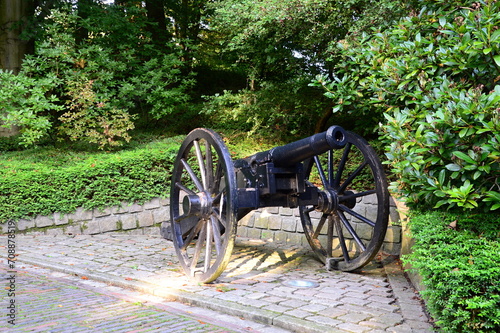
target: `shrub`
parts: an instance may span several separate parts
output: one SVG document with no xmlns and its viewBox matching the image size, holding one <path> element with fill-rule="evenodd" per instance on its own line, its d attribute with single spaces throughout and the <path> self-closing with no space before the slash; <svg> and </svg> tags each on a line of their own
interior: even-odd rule
<svg viewBox="0 0 500 333">
<path fill-rule="evenodd" d="M 322 91 L 316 88 L 307 87 L 308 77 L 303 77 L 277 84 L 270 82 L 263 83 L 259 90 L 254 91 L 246 89 L 235 92 L 226 91 L 222 94 L 208 97 L 202 113 L 208 116 L 213 126 L 229 130 L 246 131 L 250 136 L 258 132 L 266 132 L 269 136 L 288 140 L 287 136 L 303 136 L 314 131 L 316 123 L 324 109 L 328 108 L 330 101 L 325 99 L 322 95 Z"/>
<path fill-rule="evenodd" d="M 391 189 L 406 200 L 408 204 L 448 208 L 459 207 L 471 209 L 495 210 L 500 208 L 500 185 L 497 180 L 500 175 L 500 124 L 499 115 L 500 89 L 496 84 L 500 71 L 500 30 L 498 24 L 500 20 L 500 2 L 491 1 L 464 3 L 455 3 L 442 6 L 433 1 L 420 2 L 431 5 L 431 9 L 425 8 L 415 15 L 402 19 L 389 29 L 364 36 L 357 41 L 347 40 L 339 44 L 344 60 L 337 66 L 334 79 L 319 78 L 315 85 L 323 85 L 327 90 L 326 94 L 337 102 L 334 111 L 356 113 L 362 121 L 381 121 L 389 159 L 398 180 L 391 184 Z"/>
<path fill-rule="evenodd" d="M 54 78 L 49 77 L 38 80 L 22 75 L 16 75 L 8 71 L 4 71 L 0 69 L 0 85 L 1 89 L 0 98 L 0 120 L 4 126 L 8 127 L 16 125 L 21 127 L 21 134 L 17 142 L 24 146 L 28 146 L 40 140 L 47 135 L 48 131 L 51 127 L 51 120 L 49 114 L 50 110 L 59 110 L 62 108 L 56 103 L 60 100 L 54 95 L 49 94 L 50 89 L 55 86 Z"/>
<path fill-rule="evenodd" d="M 44 21 L 34 55 L 27 55 L 17 76 L 0 72 L 0 119 L 8 125 L 19 125 L 22 129 L 22 143 L 26 145 L 38 144 L 43 137 L 89 142 L 101 149 L 109 149 L 121 145 L 130 140 L 130 130 L 134 128 L 138 112 L 145 118 L 164 119 L 184 108 L 190 97 L 187 92 L 193 85 L 193 77 L 187 71 L 176 46 L 167 44 L 162 50 L 153 48 L 147 27 L 147 18 L 143 9 L 132 6 L 125 11 L 119 6 L 109 6 L 93 2 L 91 16 L 82 21 L 69 4 L 61 4 L 60 9 L 53 9 Z M 78 29 L 88 30 L 88 38 L 80 41 L 76 37 Z"/>
<path fill-rule="evenodd" d="M 415 244 L 412 254 L 404 257 L 404 262 L 412 265 L 423 278 L 423 283 L 426 288 L 422 293 L 431 314 L 443 332 L 498 332 L 500 328 L 500 252 L 500 233 L 498 229 L 500 222 L 500 216 L 489 214 L 485 214 L 430 212 L 423 212 L 413 211 L 410 224 Z"/>
<path fill-rule="evenodd" d="M 155 142 L 130 150 L 117 153 L 78 154 L 74 152 L 49 148 L 30 149 L 10 155 L 6 154 L 0 164 L 2 171 L 0 175 L 0 223 L 10 219 L 28 218 L 38 215 L 48 215 L 54 212 L 71 213 L 78 207 L 90 209 L 122 204 L 122 202 L 144 202 L 154 197 L 167 197 L 169 188 L 171 169 L 180 144 L 180 138 L 173 138 L 165 141 Z"/>
<path fill-rule="evenodd" d="M 415 204 L 438 207 L 443 206 L 450 208 L 457 206 L 467 209 L 482 208 L 486 210 L 495 210 L 500 208 L 500 187 L 498 183 L 500 172 L 500 121 L 498 104 L 500 100 L 500 85 L 489 94 L 483 94 L 475 90 L 461 91 L 450 87 L 445 80 L 440 88 L 436 89 L 411 109 L 394 110 L 392 115 L 386 114 L 387 121 L 384 128 L 389 143 L 387 155 L 395 172 L 400 178 L 392 184 L 392 189 L 407 198 L 407 202 Z"/>
</svg>

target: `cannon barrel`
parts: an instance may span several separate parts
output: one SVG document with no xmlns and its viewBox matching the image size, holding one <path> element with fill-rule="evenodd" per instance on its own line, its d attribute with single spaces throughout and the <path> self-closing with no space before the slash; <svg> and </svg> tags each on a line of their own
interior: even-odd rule
<svg viewBox="0 0 500 333">
<path fill-rule="evenodd" d="M 296 164 L 314 156 L 319 155 L 331 149 L 341 149 L 347 144 L 347 136 L 345 130 L 340 126 L 331 126 L 327 131 L 313 135 L 309 137 L 287 144 L 283 146 L 279 146 L 267 151 L 258 153 L 246 159 L 251 165 L 255 163 L 260 164 L 271 162 L 277 167 L 286 167 L 293 166 Z"/>
</svg>

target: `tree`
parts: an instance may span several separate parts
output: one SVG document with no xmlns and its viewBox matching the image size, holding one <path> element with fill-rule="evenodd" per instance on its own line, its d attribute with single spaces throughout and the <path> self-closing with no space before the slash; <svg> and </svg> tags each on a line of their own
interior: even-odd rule
<svg viewBox="0 0 500 333">
<path fill-rule="evenodd" d="M 13 70 L 16 74 L 20 70 L 22 61 L 25 54 L 33 52 L 33 41 L 22 37 L 23 32 L 26 32 L 28 25 L 28 20 L 34 16 L 35 4 L 33 0 L 3 0 L 0 4 L 0 68 L 4 70 Z"/>
<path fill-rule="evenodd" d="M 150 22 L 152 23 L 149 29 L 150 31 L 153 42 L 160 46 L 165 46 L 169 38 L 167 30 L 165 12 L 164 0 L 145 0 L 145 7 L 147 12 L 147 16 Z"/>
<path fill-rule="evenodd" d="M 265 118 L 259 120 L 263 124 L 289 124 L 281 130 L 287 132 L 306 132 L 323 130 L 332 114 L 332 103 L 323 97 L 321 91 L 307 85 L 319 74 L 331 75 L 333 67 L 339 59 L 339 51 L 335 44 L 350 35 L 358 35 L 374 26 L 387 24 L 407 10 L 402 1 L 386 0 L 382 1 L 364 0 L 339 1 L 323 0 L 269 0 L 263 1 L 243 0 L 219 0 L 210 4 L 209 8 L 213 13 L 210 18 L 209 27 L 218 37 L 217 56 L 226 60 L 226 67 L 232 66 L 246 72 L 248 79 L 248 90 L 239 93 L 259 95 L 241 99 L 262 104 L 258 108 L 265 108 L 269 114 L 265 117 L 265 111 L 259 112 Z M 263 89 L 271 89 L 266 93 L 260 92 Z M 308 96 L 308 102 L 300 96 Z M 275 119 L 276 114 L 282 115 Z M 271 99 L 263 100 L 266 96 Z"/>
<path fill-rule="evenodd" d="M 21 64 L 25 54 L 33 52 L 33 42 L 25 39 L 21 37 L 27 26 L 28 18 L 33 16 L 34 12 L 34 2 L 31 0 L 5 0 L 0 2 L 0 70 L 9 70 L 18 73 L 21 68 Z M 9 129 L 0 131 L 0 135 L 5 135 L 10 136 L 19 133 L 17 126 L 11 126 Z"/>
</svg>

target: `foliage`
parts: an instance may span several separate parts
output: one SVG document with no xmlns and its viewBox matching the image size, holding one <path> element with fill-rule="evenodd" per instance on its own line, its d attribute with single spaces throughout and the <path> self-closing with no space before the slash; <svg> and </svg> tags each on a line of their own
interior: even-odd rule
<svg viewBox="0 0 500 333">
<path fill-rule="evenodd" d="M 248 64 L 250 77 L 254 79 L 285 80 L 298 74 L 314 73 L 330 67 L 331 56 L 329 46 L 330 41 L 339 41 L 350 31 L 360 31 L 372 24 L 397 16 L 402 3 L 398 1 L 377 1 L 363 0 L 339 1 L 315 0 L 267 0 L 264 5 L 262 2 L 234 0 L 225 0 L 211 3 L 214 13 L 211 23 L 214 30 L 226 36 L 223 41 L 223 52 L 236 54 L 238 64 Z"/>
<path fill-rule="evenodd" d="M 386 115 L 388 122 L 384 127 L 389 139 L 394 140 L 390 145 L 387 154 L 393 167 L 393 171 L 401 177 L 392 186 L 400 193 L 407 196 L 409 202 L 428 205 L 454 207 L 456 206 L 467 209 L 481 208 L 495 210 L 500 208 L 500 185 L 498 179 L 500 172 L 500 122 L 498 104 L 500 100 L 500 85 L 489 94 L 482 94 L 476 90 L 460 91 L 448 88 L 444 81 L 441 89 L 437 89 L 413 109 L 395 110 L 392 116 Z"/>
<path fill-rule="evenodd" d="M 38 80 L 22 75 L 16 75 L 11 72 L 0 70 L 0 86 L 2 87 L 0 97 L 0 121 L 4 124 L 1 126 L 10 127 L 13 125 L 21 126 L 21 136 L 18 142 L 24 146 L 28 146 L 40 140 L 47 132 L 51 128 L 50 117 L 46 114 L 51 110 L 57 110 L 61 108 L 57 103 L 59 99 L 54 95 L 48 95 L 48 90 L 55 85 L 53 78 L 49 77 Z"/>
<path fill-rule="evenodd" d="M 255 125 L 250 130 L 260 128 L 265 131 L 274 130 L 269 124 L 279 123 L 279 131 L 287 131 L 294 134 L 300 131 L 302 135 L 323 130 L 330 115 L 331 102 L 320 96 L 316 90 L 306 87 L 316 74 L 329 72 L 336 61 L 338 53 L 335 48 L 330 48 L 330 42 L 343 39 L 348 32 L 355 33 L 362 31 L 372 25 L 390 21 L 393 17 L 398 17 L 405 7 L 402 1 L 385 0 L 381 1 L 361 0 L 339 1 L 315 0 L 266 0 L 265 2 L 225 0 L 208 3 L 208 7 L 213 13 L 209 22 L 213 40 L 217 42 L 212 53 L 220 58 L 225 68 L 235 69 L 239 72 L 245 72 L 248 78 L 246 89 L 236 92 L 235 89 L 215 97 L 209 107 L 211 111 L 219 105 L 217 113 L 228 119 L 234 119 L 240 115 L 249 115 L 246 121 Z M 244 121 L 237 121 L 242 128 L 246 128 Z"/>
<path fill-rule="evenodd" d="M 443 332 L 498 332 L 500 328 L 500 259 L 498 255 L 500 251 L 500 234 L 498 230 L 500 219 L 497 215 L 487 214 L 455 214 L 440 212 L 420 212 L 416 211 L 412 213 L 410 225 L 415 244 L 412 254 L 404 258 L 405 263 L 409 263 L 422 277 L 426 288 L 422 293 L 426 301 L 427 307 Z"/>
<path fill-rule="evenodd" d="M 62 124 L 59 127 L 59 133 L 68 137 L 73 141 L 84 138 L 88 143 L 96 143 L 101 148 L 121 145 L 121 142 L 116 140 L 116 138 L 123 138 L 126 142 L 130 141 L 130 136 L 127 131 L 133 129 L 134 125 L 130 116 L 126 111 L 110 107 L 110 103 L 102 101 L 98 101 L 95 93 L 92 89 L 93 81 L 87 81 L 81 82 L 68 82 L 68 94 L 71 99 L 65 113 L 58 117 Z"/>
<path fill-rule="evenodd" d="M 254 135 L 258 132 L 266 132 L 270 136 L 287 140 L 289 136 L 300 135 L 311 132 L 314 127 L 318 112 L 330 105 L 322 96 L 321 91 L 307 87 L 308 78 L 287 81 L 284 85 L 270 82 L 263 83 L 262 89 L 255 91 L 244 89 L 237 92 L 224 91 L 224 93 L 208 97 L 202 112 L 207 115 L 211 126 L 231 130 L 247 132 L 249 136 Z M 287 96 L 286 100 L 282 96 Z"/>
<path fill-rule="evenodd" d="M 0 216 L 0 221 L 31 217 L 38 215 L 48 215 L 54 212 L 71 213 L 78 207 L 89 209 L 120 205 L 124 202 L 144 202 L 158 196 L 167 197 L 169 188 L 171 169 L 182 137 L 173 138 L 140 145 L 132 149 L 114 153 L 85 153 L 66 149 L 44 148 L 34 148 L 20 152 L 4 153 L 0 159 Z"/>
<path fill-rule="evenodd" d="M 364 36 L 356 43 L 346 40 L 339 45 L 343 50 L 343 61 L 337 65 L 334 80 L 319 77 L 316 84 L 327 88 L 327 96 L 337 103 L 333 111 L 353 113 L 363 120 L 370 119 L 372 124 L 386 120 L 382 127 L 388 148 L 387 154 L 398 180 L 391 184 L 392 190 L 406 199 L 409 204 L 441 207 L 494 210 L 500 208 L 500 186 L 497 181 L 500 171 L 500 131 L 498 107 L 500 89 L 495 85 L 500 72 L 500 54 L 499 43 L 500 3 L 493 1 L 475 2 L 470 4 L 456 3 L 440 6 L 442 2 L 426 1 L 420 5 L 430 4 L 430 8 L 424 8 L 417 14 L 402 19 L 389 29 Z"/>
<path fill-rule="evenodd" d="M 79 140 L 94 143 L 101 149 L 109 149 L 130 140 L 129 131 L 134 128 L 137 110 L 159 120 L 186 109 L 182 107 L 190 98 L 186 91 L 194 84 L 191 75 L 184 71 L 178 50 L 173 45 L 165 45 L 162 50 L 154 49 L 148 33 L 148 23 L 144 9 L 132 5 L 125 10 L 121 7 L 89 2 L 88 17 L 83 18 L 68 5 L 51 11 L 44 21 L 43 30 L 38 42 L 35 55 L 26 57 L 18 77 L 9 76 L 9 83 L 18 82 L 17 86 L 25 91 L 14 91 L 15 85 L 2 85 L 2 95 L 9 93 L 5 98 L 4 117 L 8 119 L 7 124 L 22 125 L 24 144 L 36 144 L 47 134 L 60 139 Z M 74 36 L 81 34 L 81 30 L 88 32 L 87 38 L 79 39 Z"/>
</svg>

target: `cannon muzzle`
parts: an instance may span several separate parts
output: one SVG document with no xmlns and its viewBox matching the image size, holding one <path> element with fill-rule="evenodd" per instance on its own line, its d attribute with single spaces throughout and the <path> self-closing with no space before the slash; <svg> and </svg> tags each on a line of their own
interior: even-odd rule
<svg viewBox="0 0 500 333">
<path fill-rule="evenodd" d="M 339 126 L 331 126 L 327 131 L 290 143 L 286 145 L 273 148 L 269 152 L 270 157 L 275 166 L 280 167 L 292 166 L 313 156 L 322 154 L 332 149 L 341 149 L 346 145 L 347 141 L 345 130 Z"/>
</svg>

